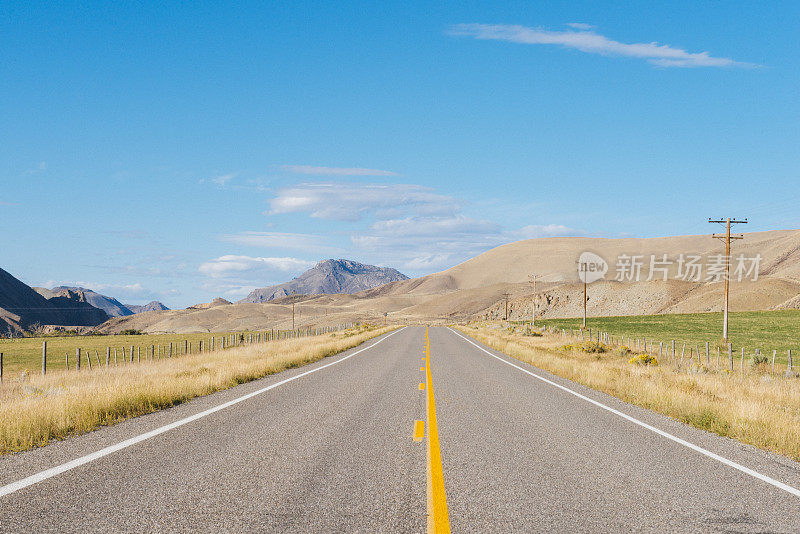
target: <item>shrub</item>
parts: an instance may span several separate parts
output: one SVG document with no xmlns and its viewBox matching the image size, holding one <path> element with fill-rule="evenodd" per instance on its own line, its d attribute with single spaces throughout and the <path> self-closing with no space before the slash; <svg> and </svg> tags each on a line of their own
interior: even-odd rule
<svg viewBox="0 0 800 534">
<path fill-rule="evenodd" d="M 602 343 L 593 341 L 589 341 L 581 343 L 568 344 L 561 347 L 560 350 L 565 351 L 578 351 L 588 353 L 604 353 L 609 351 L 608 346 Z"/>
<path fill-rule="evenodd" d="M 638 354 L 630 359 L 629 362 L 630 364 L 645 365 L 650 365 L 657 366 L 658 362 L 656 358 L 648 354 Z"/>
<path fill-rule="evenodd" d="M 120 335 L 143 335 L 143 331 L 136 329 L 125 329 L 120 332 Z"/>
</svg>

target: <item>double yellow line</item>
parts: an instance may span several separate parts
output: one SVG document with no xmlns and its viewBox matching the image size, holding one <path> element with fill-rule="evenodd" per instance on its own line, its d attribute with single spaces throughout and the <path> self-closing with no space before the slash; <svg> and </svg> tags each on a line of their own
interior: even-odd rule
<svg viewBox="0 0 800 534">
<path fill-rule="evenodd" d="M 444 483 L 442 461 L 439 443 L 434 394 L 432 383 L 432 378 L 430 366 L 430 353 L 429 328 L 426 326 L 425 370 L 426 374 L 426 403 L 428 427 L 427 454 L 427 508 L 428 514 L 427 527 L 428 533 L 450 533 L 449 516 L 447 506 Z"/>
</svg>

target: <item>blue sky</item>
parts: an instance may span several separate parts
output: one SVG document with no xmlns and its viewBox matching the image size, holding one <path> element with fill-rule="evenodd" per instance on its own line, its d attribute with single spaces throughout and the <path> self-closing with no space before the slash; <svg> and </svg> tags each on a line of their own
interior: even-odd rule
<svg viewBox="0 0 800 534">
<path fill-rule="evenodd" d="M 30 285 L 82 284 L 134 304 L 156 299 L 176 308 L 219 296 L 238 300 L 252 288 L 287 280 L 325 257 L 341 257 L 395 267 L 412 276 L 442 270 L 499 244 L 524 238 L 556 235 L 653 236 L 712 232 L 707 217 L 750 217 L 749 231 L 799 227 L 800 131 L 799 3 L 773 2 L 768 10 L 750 2 L 489 2 L 430 3 L 412 2 L 288 3 L 6 3 L 0 15 L 0 219 L 4 235 L 0 266 Z"/>
</svg>

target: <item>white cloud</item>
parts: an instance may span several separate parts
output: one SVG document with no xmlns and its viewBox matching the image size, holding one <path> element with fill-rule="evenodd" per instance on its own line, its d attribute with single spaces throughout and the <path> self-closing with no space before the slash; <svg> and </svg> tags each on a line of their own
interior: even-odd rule
<svg viewBox="0 0 800 534">
<path fill-rule="evenodd" d="M 474 219 L 461 215 L 450 217 L 409 217 L 401 219 L 394 219 L 374 222 L 371 229 L 384 235 L 397 236 L 443 236 L 457 234 L 474 234 L 491 233 L 499 231 L 499 225 L 490 221 Z"/>
<path fill-rule="evenodd" d="M 43 173 L 47 170 L 47 165 L 45 161 L 41 161 L 34 167 L 25 171 L 23 174 L 26 175 L 33 175 Z"/>
<path fill-rule="evenodd" d="M 419 214 L 439 215 L 456 213 L 459 203 L 452 197 L 437 194 L 428 188 L 412 184 L 308 183 L 279 190 L 274 198 L 270 200 L 270 214 L 299 213 L 307 213 L 316 218 L 331 220 L 356 221 L 369 214 L 381 218 L 396 216 L 399 210 L 412 210 Z"/>
<path fill-rule="evenodd" d="M 200 272 L 213 278 L 222 278 L 230 276 L 255 275 L 259 276 L 264 274 L 289 273 L 302 271 L 313 266 L 316 263 L 291 257 L 253 257 L 237 255 L 225 255 L 201 264 L 199 268 Z"/>
<path fill-rule="evenodd" d="M 567 23 L 566 25 L 575 29 L 584 31 L 593 29 L 596 27 L 594 26 L 589 24 L 572 22 L 573 23 Z"/>
<path fill-rule="evenodd" d="M 574 25 L 579 23 L 569 24 L 577 30 L 553 31 L 516 25 L 488 24 L 459 24 L 451 27 L 450 34 L 458 36 L 466 36 L 484 40 L 498 40 L 526 44 L 558 45 L 588 53 L 610 56 L 620 56 L 644 59 L 654 65 L 665 67 L 756 67 L 750 63 L 739 62 L 729 58 L 711 56 L 708 52 L 690 53 L 683 49 L 656 43 L 624 43 L 610 39 L 593 31 Z"/>
<path fill-rule="evenodd" d="M 329 245 L 330 239 L 325 237 L 309 234 L 278 232 L 264 232 L 247 231 L 238 233 L 220 236 L 221 241 L 247 246 L 295 250 L 320 253 L 341 253 L 342 249 Z"/>
<path fill-rule="evenodd" d="M 301 165 L 283 165 L 279 167 L 285 171 L 295 174 L 316 175 L 341 176 L 396 176 L 397 173 L 390 171 L 365 168 L 350 168 L 332 167 Z"/>
<path fill-rule="evenodd" d="M 557 224 L 539 225 L 529 225 L 518 229 L 506 231 L 492 221 L 471 218 L 459 214 L 451 217 L 410 217 L 402 219 L 375 222 L 367 233 L 351 236 L 351 242 L 357 251 L 364 256 L 378 258 L 381 263 L 412 272 L 427 272 L 447 268 L 502 244 L 523 239 L 575 235 L 585 235 L 585 232 Z"/>
<path fill-rule="evenodd" d="M 562 225 L 558 224 L 550 224 L 546 225 L 527 225 L 511 233 L 511 234 L 519 239 L 528 239 L 552 237 L 577 236 L 585 235 L 585 232 Z"/>
<path fill-rule="evenodd" d="M 224 174 L 210 179 L 211 182 L 219 186 L 223 187 L 227 185 L 231 180 L 237 176 L 234 172 L 229 174 Z"/>
</svg>

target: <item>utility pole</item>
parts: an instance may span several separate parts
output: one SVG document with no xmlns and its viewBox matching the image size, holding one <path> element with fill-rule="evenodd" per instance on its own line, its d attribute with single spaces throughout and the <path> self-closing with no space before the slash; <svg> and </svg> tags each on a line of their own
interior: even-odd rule
<svg viewBox="0 0 800 534">
<path fill-rule="evenodd" d="M 578 263 L 580 276 L 583 281 L 583 314 L 582 329 L 586 329 L 587 317 L 587 272 L 588 274 L 587 267 L 588 263 L 579 261 Z"/>
<path fill-rule="evenodd" d="M 744 238 L 742 234 L 731 236 L 731 224 L 747 224 L 747 219 L 742 221 L 729 218 L 724 219 L 713 220 L 709 218 L 708 223 L 726 224 L 726 234 L 712 234 L 712 237 L 724 241 L 725 245 L 725 268 L 724 285 L 723 308 L 723 342 L 728 344 L 728 323 L 729 301 L 729 278 L 731 241 Z"/>
<path fill-rule="evenodd" d="M 510 293 L 505 292 L 507 293 L 503 293 L 503 295 L 505 299 L 505 321 L 508 321 L 508 308 Z"/>
<path fill-rule="evenodd" d="M 293 290 L 292 295 L 292 330 L 295 330 L 295 296 L 296 294 Z"/>
<path fill-rule="evenodd" d="M 387 326 L 387 320 L 388 322 L 387 315 L 388 317 L 388 312 L 384 312 L 384 321 L 385 319 L 384 325 Z"/>
<path fill-rule="evenodd" d="M 537 274 L 535 275 L 529 275 L 529 281 L 531 281 L 533 285 L 533 296 L 532 313 L 532 317 L 531 328 L 535 328 L 536 308 L 536 283 L 537 279 L 541 277 L 541 275 Z"/>
</svg>

